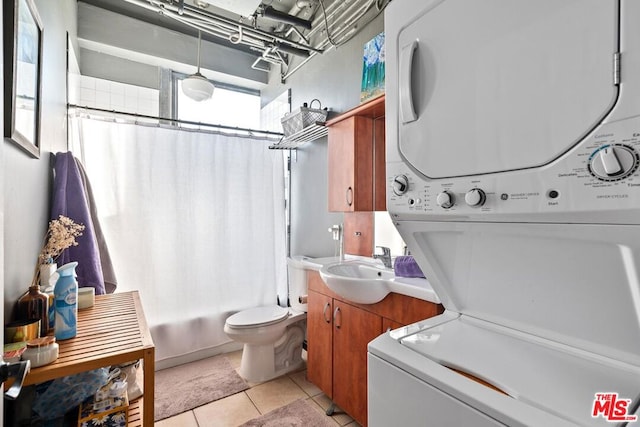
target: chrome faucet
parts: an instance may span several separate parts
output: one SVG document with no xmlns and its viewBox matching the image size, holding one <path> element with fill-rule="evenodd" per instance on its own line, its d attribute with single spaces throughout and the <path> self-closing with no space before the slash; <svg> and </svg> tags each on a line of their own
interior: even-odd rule
<svg viewBox="0 0 640 427">
<path fill-rule="evenodd" d="M 344 260 L 344 245 L 343 232 L 343 228 L 342 224 L 337 224 L 330 227 L 328 231 L 332 233 L 333 240 L 339 242 L 339 260 L 342 261 Z"/>
<path fill-rule="evenodd" d="M 382 261 L 386 268 L 393 268 L 392 263 L 390 251 L 390 248 L 382 246 L 376 246 L 376 248 L 378 248 L 382 249 L 383 253 L 381 254 L 375 254 L 375 253 L 372 255 L 374 259 L 379 259 Z"/>
</svg>

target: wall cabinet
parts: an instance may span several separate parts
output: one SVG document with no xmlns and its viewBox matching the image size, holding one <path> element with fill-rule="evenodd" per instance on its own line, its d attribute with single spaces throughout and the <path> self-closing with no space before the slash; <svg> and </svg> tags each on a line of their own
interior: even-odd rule
<svg viewBox="0 0 640 427">
<path fill-rule="evenodd" d="M 373 211 L 373 204 L 372 169 L 373 163 L 372 139 L 373 127 L 372 120 L 366 117 L 352 116 L 329 127 L 328 137 L 329 197 L 329 211 Z"/>
<path fill-rule="evenodd" d="M 384 97 L 380 97 L 345 113 L 327 122 L 328 130 L 328 210 L 345 212 L 386 210 L 384 140 Z"/>
<path fill-rule="evenodd" d="M 400 327 L 442 313 L 442 306 L 425 301 L 397 294 L 390 294 L 382 301 L 376 304 L 366 305 L 349 302 L 334 293 L 324 284 L 317 271 L 308 271 L 308 302 L 307 333 L 308 349 L 307 372 L 308 379 L 317 386 L 341 408 L 363 426 L 367 426 L 367 344 L 388 329 Z"/>
</svg>

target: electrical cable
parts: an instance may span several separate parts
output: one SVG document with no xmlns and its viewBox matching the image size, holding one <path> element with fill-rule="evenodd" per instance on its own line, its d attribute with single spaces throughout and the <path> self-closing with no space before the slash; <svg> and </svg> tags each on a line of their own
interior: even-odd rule
<svg viewBox="0 0 640 427">
<path fill-rule="evenodd" d="M 390 1 L 391 0 L 376 0 L 376 8 L 378 12 L 380 12 L 387 6 Z"/>
<path fill-rule="evenodd" d="M 326 11 L 324 3 L 324 0 L 319 0 L 323 12 L 323 16 L 328 40 L 333 47 L 337 48 L 339 46 L 333 40 L 330 34 L 330 32 L 328 24 Z"/>
</svg>

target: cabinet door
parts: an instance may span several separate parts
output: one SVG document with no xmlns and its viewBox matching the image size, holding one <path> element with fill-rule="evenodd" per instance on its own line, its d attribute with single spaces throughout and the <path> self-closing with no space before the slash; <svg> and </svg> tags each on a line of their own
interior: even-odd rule
<svg viewBox="0 0 640 427">
<path fill-rule="evenodd" d="M 373 136 L 374 146 L 374 156 L 373 160 L 374 168 L 373 174 L 374 200 L 374 211 L 386 211 L 386 161 L 385 124 L 385 116 L 374 119 L 374 132 Z"/>
<path fill-rule="evenodd" d="M 334 362 L 333 379 L 333 401 L 363 426 L 367 425 L 367 344 L 382 333 L 382 317 L 350 305 L 338 300 L 334 300 L 334 327 L 333 358 Z"/>
<path fill-rule="evenodd" d="M 352 116 L 329 126 L 328 143 L 328 176 L 329 198 L 329 211 L 373 211 L 373 122 L 370 118 L 358 116 Z"/>
<path fill-rule="evenodd" d="M 308 350 L 307 369 L 308 380 L 317 386 L 330 398 L 332 398 L 332 367 L 333 363 L 332 344 L 332 298 L 313 291 L 308 291 L 307 331 Z"/>
</svg>

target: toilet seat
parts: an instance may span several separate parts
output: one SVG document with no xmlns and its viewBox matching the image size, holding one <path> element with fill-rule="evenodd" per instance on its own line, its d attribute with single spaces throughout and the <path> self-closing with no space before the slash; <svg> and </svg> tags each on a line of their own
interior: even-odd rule
<svg viewBox="0 0 640 427">
<path fill-rule="evenodd" d="M 289 313 L 289 309 L 274 305 L 272 306 L 264 306 L 247 309 L 230 316 L 226 321 L 227 325 L 231 327 L 240 329 L 245 328 L 252 328 L 258 326 L 268 326 L 279 322 L 288 317 Z"/>
</svg>

